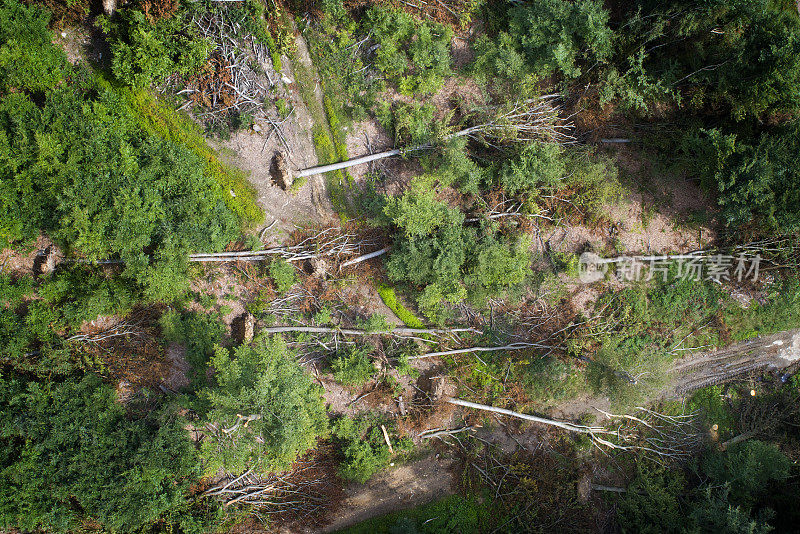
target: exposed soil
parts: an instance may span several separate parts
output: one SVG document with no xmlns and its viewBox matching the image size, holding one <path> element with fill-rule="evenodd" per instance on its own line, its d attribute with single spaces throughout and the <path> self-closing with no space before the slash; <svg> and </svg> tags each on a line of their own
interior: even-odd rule
<svg viewBox="0 0 800 534">
<path fill-rule="evenodd" d="M 364 485 L 352 483 L 345 487 L 346 498 L 343 505 L 332 522 L 319 532 L 330 533 L 366 520 L 398 510 L 412 508 L 448 496 L 454 492 L 455 478 L 451 470 L 454 461 L 434 455 L 396 468 L 381 472 Z"/>
<path fill-rule="evenodd" d="M 275 94 L 289 99 L 292 107 L 291 115 L 285 120 L 275 117 L 274 122 L 279 123 L 280 132 L 267 120 L 257 120 L 253 128 L 233 134 L 230 140 L 216 143 L 224 160 L 248 172 L 250 181 L 256 189 L 258 202 L 266 214 L 266 226 L 273 225 L 265 237 L 274 242 L 281 242 L 297 227 L 328 224 L 336 218 L 330 203 L 323 178 L 318 175 L 309 177 L 307 183 L 295 191 L 285 191 L 276 184 L 270 172 L 270 165 L 275 152 L 285 152 L 290 167 L 295 170 L 316 166 L 318 162 L 312 138 L 313 120 L 295 85 L 290 61 L 284 57 L 282 62 L 283 71 L 278 73 L 271 69 L 271 65 L 263 64 L 265 70 L 270 69 Z M 311 63 L 302 37 L 297 35 L 297 53 L 300 61 Z M 268 84 L 269 80 L 265 74 L 261 83 Z"/>
<path fill-rule="evenodd" d="M 10 273 L 17 276 L 36 274 L 37 268 L 44 258 L 47 251 L 50 250 L 54 252 L 57 258 L 62 258 L 63 254 L 53 243 L 48 237 L 41 235 L 27 248 L 20 248 L 13 250 L 8 248 L 0 250 L 0 274 L 6 273 Z"/>
<path fill-rule="evenodd" d="M 619 162 L 642 186 L 635 190 L 636 184 L 628 184 L 626 193 L 619 203 L 606 208 L 606 221 L 594 227 L 578 224 L 559 226 L 547 233 L 542 233 L 543 241 L 549 241 L 553 251 L 579 253 L 589 249 L 608 256 L 659 253 L 684 253 L 707 247 L 715 241 L 716 234 L 712 226 L 714 213 L 706 196 L 695 183 L 671 174 L 657 174 L 651 169 L 645 169 L 639 155 L 624 146 L 618 155 Z M 541 252 L 541 243 L 534 242 L 538 252 Z M 697 219 L 701 216 L 707 221 L 702 223 Z"/>
</svg>

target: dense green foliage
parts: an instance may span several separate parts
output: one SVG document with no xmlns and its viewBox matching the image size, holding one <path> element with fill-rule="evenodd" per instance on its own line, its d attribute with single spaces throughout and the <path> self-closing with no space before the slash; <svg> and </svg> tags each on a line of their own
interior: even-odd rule
<svg viewBox="0 0 800 534">
<path fill-rule="evenodd" d="M 393 425 L 386 421 L 366 416 L 352 418 L 344 416 L 335 422 L 332 429 L 332 434 L 340 446 L 344 459 L 340 466 L 340 473 L 343 478 L 363 483 L 370 479 L 375 473 L 388 466 L 392 457 L 390 453 L 381 428 L 381 423 L 386 427 L 392 441 L 395 454 L 402 454 L 408 452 L 413 446 L 409 438 L 398 439 L 394 436 Z"/>
<path fill-rule="evenodd" d="M 12 526 L 33 530 L 42 528 L 63 531 L 78 527 L 84 517 L 92 518 L 111 531 L 131 531 L 153 523 L 166 511 L 184 504 L 186 490 L 199 476 L 196 454 L 183 427 L 168 408 L 131 419 L 115 398 L 114 390 L 103 384 L 97 376 L 88 373 L 83 379 L 61 383 L 34 383 L 5 374 L 0 385 L 0 423 L 2 427 L 2 453 L 0 477 L 0 521 L 6 529 Z"/>
<path fill-rule="evenodd" d="M 719 191 L 719 203 L 727 224 L 736 227 L 755 223 L 769 230 L 780 233 L 790 233 L 800 229 L 800 171 L 796 156 L 800 150 L 800 126 L 790 125 L 754 138 L 733 134 L 725 134 L 718 129 L 703 130 L 687 141 L 687 152 L 700 166 L 700 175 L 706 186 Z"/>
<path fill-rule="evenodd" d="M 498 237 L 489 226 L 475 227 L 465 226 L 463 213 L 437 200 L 431 177 L 421 177 L 413 181 L 411 190 L 398 197 L 391 198 L 384 211 L 398 230 L 392 255 L 387 262 L 387 273 L 392 280 L 409 282 L 420 288 L 418 302 L 423 313 L 434 321 L 443 321 L 447 316 L 447 306 L 468 298 L 480 305 L 487 296 L 502 293 L 523 283 L 528 275 L 530 258 L 524 242 L 505 241 Z"/>
<path fill-rule="evenodd" d="M 200 36 L 187 13 L 181 10 L 176 16 L 164 17 L 154 21 L 143 12 L 136 9 L 125 9 L 108 24 L 112 57 L 112 69 L 115 76 L 126 85 L 145 87 L 161 82 L 171 74 L 189 75 L 195 72 L 205 63 L 211 47 L 208 41 Z"/>
<path fill-rule="evenodd" d="M 69 251 L 95 261 L 117 256 L 125 262 L 127 275 L 144 285 L 150 298 L 170 300 L 180 296 L 186 287 L 182 256 L 190 249 L 218 249 L 239 234 L 239 220 L 221 200 L 224 191 L 205 172 L 196 155 L 177 144 L 154 136 L 142 129 L 122 98 L 84 71 L 80 71 L 41 97 L 18 91 L 0 97 L 0 245 L 34 237 L 44 230 Z M 30 12 L 11 3 L 2 22 L 9 26 L 25 23 Z M 48 40 L 25 41 L 27 55 L 54 54 L 56 50 Z M 32 91 L 43 87 L 27 87 Z"/>
<path fill-rule="evenodd" d="M 269 268 L 270 277 L 279 293 L 284 293 L 294 285 L 297 281 L 296 269 L 288 262 L 279 258 L 270 263 Z"/>
<path fill-rule="evenodd" d="M 355 346 L 346 348 L 334 358 L 331 363 L 334 379 L 338 382 L 347 386 L 363 386 L 374 375 L 376 370 L 370 355 L 374 348 L 368 345 L 359 347 Z"/>
<path fill-rule="evenodd" d="M 151 298 L 174 299 L 185 288 L 180 259 L 191 249 L 216 250 L 238 235 L 238 220 L 218 198 L 222 196 L 216 184 L 203 174 L 202 166 L 195 156 L 179 146 L 144 134 L 125 112 L 125 107 L 114 94 L 86 82 L 56 89 L 50 93 L 42 109 L 24 94 L 9 94 L 0 101 L 0 145 L 2 224 L 5 242 L 32 238 L 41 230 L 48 231 L 59 243 L 91 260 L 100 260 L 115 256 L 125 261 L 127 272 L 147 287 Z M 152 256 L 159 264 L 158 268 L 150 266 Z"/>
<path fill-rule="evenodd" d="M 51 45 L 52 35 L 47 26 L 50 18 L 50 14 L 34 6 L 25 6 L 14 0 L 5 0 L 0 8 L 0 88 L 4 91 L 14 90 L 45 91 L 52 89 L 62 78 L 67 70 L 66 56 L 63 51 Z"/>
<path fill-rule="evenodd" d="M 700 4 L 689 2 L 672 2 L 668 4 L 643 0 L 621 4 L 617 66 L 633 88 L 655 89 L 654 94 L 673 94 L 693 107 L 710 106 L 718 111 L 729 110 L 736 118 L 755 117 L 767 112 L 792 111 L 800 103 L 797 82 L 800 75 L 800 36 L 797 16 L 776 7 L 776 3 L 769 0 L 759 0 L 754 2 L 717 0 Z"/>
<path fill-rule="evenodd" d="M 62 271 L 45 280 L 35 288 L 31 277 L 22 277 L 16 280 L 7 275 L 0 275 L 0 351 L 2 363 L 19 371 L 44 376 L 67 375 L 77 368 L 93 367 L 93 362 L 84 359 L 79 346 L 72 346 L 64 339 L 79 329 L 83 322 L 95 319 L 98 315 L 127 314 L 140 296 L 139 291 L 122 280 L 99 275 L 81 267 Z"/>
<path fill-rule="evenodd" d="M 766 510 L 753 510 L 753 504 L 762 497 L 776 484 L 789 476 L 790 461 L 774 446 L 756 440 L 735 445 L 725 452 L 709 452 L 700 463 L 698 475 L 702 483 L 693 488 L 682 475 L 639 462 L 637 476 L 620 502 L 620 521 L 624 532 L 694 532 L 765 533 L 772 529 L 768 522 L 772 515 Z"/>
<path fill-rule="evenodd" d="M 321 390 L 303 370 L 281 337 L 260 336 L 250 345 L 241 345 L 234 352 L 219 347 L 210 362 L 216 371 L 215 385 L 203 390 L 200 394 L 206 398 L 210 408 L 205 418 L 221 430 L 202 444 L 202 454 L 206 461 L 206 472 L 214 473 L 221 468 L 234 473 L 253 468 L 262 472 L 287 469 L 298 456 L 314 446 L 319 438 L 327 433 L 327 418 L 321 396 Z M 245 425 L 241 421 L 239 415 L 254 418 Z"/>
<path fill-rule="evenodd" d="M 575 78 L 582 73 L 581 64 L 588 64 L 590 69 L 608 59 L 612 51 L 613 34 L 608 25 L 608 14 L 600 2 L 593 0 L 581 0 L 574 2 L 566 2 L 562 0 L 548 0 L 514 6 L 505 13 L 504 30 L 492 38 L 481 36 L 475 44 L 476 56 L 474 69 L 477 74 L 486 78 L 498 77 L 502 79 L 520 80 L 526 77 L 545 78 L 553 74 L 558 74 L 567 78 Z"/>
<path fill-rule="evenodd" d="M 371 33 L 379 47 L 376 53 L 375 64 L 379 71 L 384 74 L 389 81 L 397 85 L 399 91 L 405 95 L 433 93 L 441 86 L 443 79 L 450 71 L 450 56 L 449 49 L 452 31 L 443 25 L 426 21 L 422 22 L 414 19 L 406 13 L 375 5 L 366 13 L 364 23 Z"/>
<path fill-rule="evenodd" d="M 516 158 L 509 158 L 501 163 L 498 170 L 499 181 L 505 191 L 512 195 L 524 192 L 535 194 L 538 189 L 551 189 L 558 185 L 566 174 L 564 163 L 559 146 L 553 143 L 542 143 L 536 142 L 524 146 Z"/>
</svg>

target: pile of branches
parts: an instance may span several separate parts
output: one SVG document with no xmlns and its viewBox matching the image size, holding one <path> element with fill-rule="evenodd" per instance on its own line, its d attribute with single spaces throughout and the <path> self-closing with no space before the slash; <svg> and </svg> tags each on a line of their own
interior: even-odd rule
<svg viewBox="0 0 800 534">
<path fill-rule="evenodd" d="M 524 100 L 515 103 L 507 109 L 488 108 L 484 110 L 478 110 L 476 121 L 478 125 L 461 131 L 456 135 L 466 135 L 489 146 L 510 142 L 521 143 L 544 140 L 561 144 L 573 144 L 576 140 L 572 133 L 574 128 L 571 115 L 565 117 L 560 94 L 550 94 Z"/>
<path fill-rule="evenodd" d="M 215 486 L 205 491 L 203 495 L 217 498 L 227 507 L 236 505 L 249 507 L 253 513 L 267 517 L 272 521 L 289 521 L 301 519 L 305 522 L 318 518 L 327 511 L 332 504 L 339 500 L 334 497 L 342 493 L 336 472 L 336 467 L 330 447 L 324 446 L 307 454 L 295 462 L 291 469 L 282 473 L 260 474 L 256 473 L 251 469 L 238 476 L 228 474 Z"/>
<path fill-rule="evenodd" d="M 289 262 L 302 262 L 312 260 L 325 260 L 333 266 L 347 259 L 367 254 L 380 244 L 378 238 L 364 237 L 354 233 L 341 233 L 341 229 L 330 227 L 304 238 L 295 244 L 286 246 L 273 247 L 256 251 L 242 251 L 211 253 L 197 253 L 189 256 L 189 262 L 262 261 L 275 257 L 279 257 Z"/>
<path fill-rule="evenodd" d="M 266 45 L 245 29 L 245 18 L 250 14 L 237 6 L 230 7 L 223 2 L 214 5 L 204 12 L 193 14 L 192 24 L 198 28 L 200 34 L 212 43 L 213 49 L 208 65 L 199 73 L 186 80 L 175 78 L 169 80 L 168 85 L 186 85 L 178 94 L 188 94 L 189 100 L 185 106 L 195 104 L 204 110 L 197 115 L 208 124 L 223 123 L 234 114 L 247 115 L 257 118 L 265 118 L 264 104 L 274 83 L 266 69 L 260 75 L 261 65 L 269 64 L 269 51 Z M 261 75 L 266 75 L 269 84 L 262 83 Z"/>
<path fill-rule="evenodd" d="M 609 426 L 587 425 L 526 414 L 507 409 L 454 398 L 446 398 L 445 401 L 453 405 L 495 413 L 541 424 L 573 433 L 585 435 L 597 449 L 604 452 L 613 451 L 634 452 L 643 454 L 658 462 L 687 461 L 696 456 L 703 444 L 705 434 L 698 421 L 698 413 L 690 413 L 673 415 L 660 413 L 644 407 L 636 407 L 633 414 L 613 414 L 597 410 L 617 424 L 616 428 Z"/>
<path fill-rule="evenodd" d="M 67 338 L 67 342 L 86 358 L 104 362 L 104 375 L 116 381 L 124 380 L 135 386 L 147 385 L 154 386 L 160 382 L 167 371 L 168 366 L 163 357 L 163 349 L 160 343 L 160 330 L 158 325 L 159 310 L 141 308 L 135 310 L 123 318 L 111 318 L 105 324 L 97 325 L 90 323 L 85 324 L 81 331 Z"/>
</svg>

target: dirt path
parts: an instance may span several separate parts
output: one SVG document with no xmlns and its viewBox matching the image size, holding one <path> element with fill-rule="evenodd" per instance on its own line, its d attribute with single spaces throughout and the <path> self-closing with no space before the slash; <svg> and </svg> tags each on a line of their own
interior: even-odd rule
<svg viewBox="0 0 800 534">
<path fill-rule="evenodd" d="M 434 456 L 428 457 L 378 474 L 365 485 L 352 484 L 345 488 L 347 498 L 333 521 L 319 532 L 330 533 L 366 520 L 399 510 L 412 508 L 451 495 L 454 491 L 455 478 L 451 471 L 452 461 Z"/>
<path fill-rule="evenodd" d="M 307 183 L 294 192 L 281 189 L 274 181 L 270 171 L 273 155 L 279 151 L 285 153 L 290 167 L 296 169 L 317 165 L 318 161 L 312 135 L 314 124 L 313 115 L 302 98 L 296 84 L 296 77 L 288 58 L 282 57 L 282 72 L 274 71 L 271 64 L 264 63 L 260 66 L 270 74 L 269 78 L 265 75 L 261 81 L 267 85 L 271 79 L 274 84 L 271 89 L 277 97 L 289 102 L 292 110 L 288 118 L 273 117 L 275 122 L 280 122 L 280 132 L 267 120 L 257 120 L 254 128 L 234 133 L 229 140 L 215 143 L 224 159 L 248 173 L 249 181 L 256 187 L 258 204 L 266 213 L 265 225 L 271 225 L 275 221 L 268 234 L 275 243 L 281 242 L 296 226 L 333 223 L 336 216 L 329 199 L 324 180 L 319 176 L 309 177 Z M 298 34 L 296 38 L 298 60 L 315 73 L 303 38 Z M 321 90 L 317 86 L 318 98 L 322 101 Z"/>
</svg>

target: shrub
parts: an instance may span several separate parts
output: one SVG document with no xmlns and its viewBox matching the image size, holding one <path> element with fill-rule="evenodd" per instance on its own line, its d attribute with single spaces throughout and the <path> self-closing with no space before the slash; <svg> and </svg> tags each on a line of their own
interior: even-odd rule
<svg viewBox="0 0 800 534">
<path fill-rule="evenodd" d="M 283 293 L 289 290 L 297 281 L 296 270 L 290 263 L 282 259 L 278 258 L 269 264 L 269 274 L 278 292 Z"/>
<path fill-rule="evenodd" d="M 0 100 L 0 203 L 5 209 L 0 216 L 0 228 L 15 228 L 13 239 L 37 236 L 43 229 L 66 249 L 76 251 L 89 260 L 104 260 L 115 256 L 125 261 L 125 276 L 142 284 L 151 298 L 169 300 L 179 296 L 187 286 L 185 256 L 189 250 L 216 250 L 239 235 L 239 220 L 220 200 L 222 193 L 219 186 L 204 172 L 202 163 L 195 155 L 179 145 L 148 135 L 139 128 L 121 98 L 90 79 L 78 77 L 69 85 L 60 86 L 47 94 L 41 107 L 24 94 L 8 94 Z"/>
<path fill-rule="evenodd" d="M 602 76 L 609 93 L 616 93 L 641 108 L 646 101 L 659 96 L 675 96 L 675 103 L 691 109 L 702 109 L 704 114 L 732 117 L 736 120 L 760 118 L 794 112 L 800 104 L 800 96 L 796 90 L 800 72 L 800 31 L 796 11 L 769 0 L 750 2 L 711 2 L 701 5 L 685 1 L 665 3 L 636 1 L 618 5 L 620 20 L 626 21 L 616 36 L 614 67 Z"/>
<path fill-rule="evenodd" d="M 774 133 L 764 133 L 754 138 L 740 138 L 735 134 L 726 134 L 717 129 L 700 131 L 688 137 L 684 145 L 687 154 L 699 163 L 699 172 L 704 185 L 719 192 L 718 201 L 726 223 L 732 226 L 755 225 L 768 231 L 790 233 L 800 228 L 800 169 L 795 156 L 800 148 L 800 126 L 792 125 L 777 129 Z"/>
<path fill-rule="evenodd" d="M 111 278 L 94 272 L 85 265 L 61 270 L 44 279 L 36 291 L 29 277 L 23 277 L 14 282 L 8 276 L 0 276 L 0 293 L 7 291 L 0 300 L 0 352 L 4 364 L 18 371 L 38 376 L 64 376 L 83 368 L 91 367 L 95 362 L 84 360 L 80 347 L 72 346 L 64 340 L 78 330 L 84 322 L 95 319 L 100 315 L 127 315 L 141 296 L 141 290 L 119 278 Z M 22 307 L 23 300 L 28 302 Z"/>
<path fill-rule="evenodd" d="M 397 84 L 399 91 L 406 95 L 434 93 L 440 88 L 444 77 L 450 73 L 450 42 L 453 33 L 449 28 L 434 22 L 415 20 L 406 13 L 382 6 L 372 6 L 365 15 L 364 24 L 379 46 L 375 61 L 376 67 L 393 83 Z"/>
<path fill-rule="evenodd" d="M 356 327 L 367 332 L 390 332 L 394 327 L 394 325 L 389 323 L 384 315 L 375 313 L 364 319 L 356 319 Z"/>
<path fill-rule="evenodd" d="M 51 14 L 34 5 L 25 6 L 14 0 L 4 0 L 0 5 L 0 86 L 4 91 L 15 90 L 27 90 L 33 92 L 46 91 L 51 89 L 62 80 L 67 70 L 66 56 L 62 50 L 52 45 L 53 36 L 47 25 Z"/>
<path fill-rule="evenodd" d="M 174 73 L 187 76 L 198 70 L 205 62 L 211 49 L 210 43 L 196 33 L 195 27 L 187 17 L 186 12 L 179 12 L 176 16 L 153 21 L 149 20 L 143 12 L 136 9 L 124 9 L 108 24 L 112 57 L 112 71 L 119 80 L 130 86 L 145 87 L 161 82 L 168 76 Z"/>
<path fill-rule="evenodd" d="M 436 194 L 428 178 L 413 180 L 410 191 L 388 200 L 385 212 L 397 229 L 393 251 L 387 262 L 387 274 L 392 281 L 406 281 L 422 288 L 417 300 L 422 312 L 436 323 L 447 319 L 447 306 L 468 298 L 480 306 L 488 296 L 499 295 L 510 289 L 520 286 L 528 277 L 530 257 L 525 242 L 500 241 L 489 227 L 464 227 L 464 214 L 436 200 Z"/>
<path fill-rule="evenodd" d="M 390 423 L 376 419 L 366 418 L 354 419 L 346 416 L 337 420 L 333 425 L 332 434 L 341 448 L 344 459 L 339 470 L 342 477 L 363 484 L 379 471 L 389 464 L 391 457 L 380 426 L 383 422 L 392 440 L 393 447 L 397 454 L 410 451 L 413 446 L 408 438 L 398 439 L 394 432 L 394 427 Z"/>
<path fill-rule="evenodd" d="M 434 119 L 436 111 L 435 106 L 429 103 L 419 104 L 415 102 L 408 104 L 403 103 L 390 105 L 383 102 L 377 113 L 379 120 L 384 128 L 392 134 L 396 145 L 411 147 L 433 143 L 439 138 L 444 128 L 443 124 Z"/>
<path fill-rule="evenodd" d="M 332 105 L 350 119 L 359 120 L 366 118 L 367 111 L 374 106 L 377 94 L 381 87 L 381 82 L 369 73 L 362 53 L 362 47 L 356 46 L 361 39 L 357 34 L 358 28 L 356 22 L 350 18 L 342 6 L 338 5 L 329 9 L 318 25 L 310 26 L 304 29 L 313 59 L 322 80 L 326 98 L 332 100 Z"/>
<path fill-rule="evenodd" d="M 619 202 L 623 194 L 623 188 L 618 178 L 618 169 L 609 159 L 602 157 L 597 157 L 590 153 L 582 153 L 576 150 L 566 154 L 566 175 L 563 181 L 563 186 L 572 192 L 571 201 L 583 211 L 585 216 L 592 222 L 606 215 L 606 210 L 609 206 Z"/>
<path fill-rule="evenodd" d="M 476 53 L 475 67 L 483 78 L 489 79 L 496 77 L 521 81 L 530 74 L 543 78 L 555 73 L 569 79 L 578 77 L 582 73 L 581 63 L 603 63 L 609 59 L 612 51 L 613 34 L 608 25 L 609 17 L 601 2 L 594 0 L 581 0 L 574 2 L 559 0 L 545 0 L 517 6 L 508 10 L 506 24 L 509 31 L 502 31 L 493 41 L 486 38 L 477 40 L 475 47 Z"/>
<path fill-rule="evenodd" d="M 196 454 L 187 434 L 173 412 L 166 408 L 154 411 L 143 417 L 132 416 L 117 402 L 114 388 L 104 385 L 97 375 L 88 374 L 74 382 L 56 383 L 34 383 L 4 376 L 0 384 L 2 451 L 0 457 L 0 524 L 5 528 L 67 532 L 78 529 L 88 520 L 97 522 L 106 530 L 116 532 L 138 531 L 153 526 L 162 515 L 183 506 L 191 485 L 196 483 L 200 475 Z"/>
<path fill-rule="evenodd" d="M 558 144 L 552 143 L 533 142 L 525 146 L 516 157 L 505 161 L 500 165 L 498 174 L 500 184 L 511 195 L 526 193 L 534 195 L 541 189 L 548 190 L 555 189 L 562 181 L 565 175 L 565 164 L 561 149 Z"/>
<path fill-rule="evenodd" d="M 372 347 L 367 346 L 363 347 L 352 346 L 339 353 L 332 362 L 331 366 L 334 378 L 338 382 L 347 386 L 363 386 L 372 378 L 376 371 L 371 357 Z"/>
<path fill-rule="evenodd" d="M 598 390 L 609 395 L 616 406 L 625 407 L 654 395 L 665 386 L 669 368 L 679 343 L 689 347 L 706 345 L 717 346 L 719 342 L 719 330 L 699 328 L 721 312 L 723 304 L 719 288 L 711 282 L 676 277 L 673 270 L 665 281 L 658 277 L 650 286 L 644 282 L 601 296 L 596 305 L 599 310 L 606 305 L 615 311 L 609 315 L 611 321 L 618 325 L 615 329 L 589 336 L 597 345 L 587 372 L 590 384 Z"/>
<path fill-rule="evenodd" d="M 320 389 L 303 370 L 281 337 L 260 336 L 250 345 L 241 345 L 232 352 L 219 347 L 211 361 L 216 373 L 214 386 L 204 389 L 201 393 L 210 407 L 203 420 L 228 430 L 204 440 L 200 453 L 206 461 L 206 473 L 214 473 L 222 467 L 229 472 L 243 472 L 250 468 L 263 472 L 279 471 L 288 468 L 298 456 L 315 446 L 318 439 L 327 433 L 327 419 Z M 253 418 L 244 425 L 241 416 Z"/>
<path fill-rule="evenodd" d="M 469 155 L 467 148 L 468 140 L 464 137 L 455 137 L 442 142 L 435 154 L 425 156 L 420 160 L 428 173 L 435 173 L 442 187 L 453 185 L 457 186 L 462 192 L 477 195 L 484 178 L 483 170 Z"/>
</svg>

